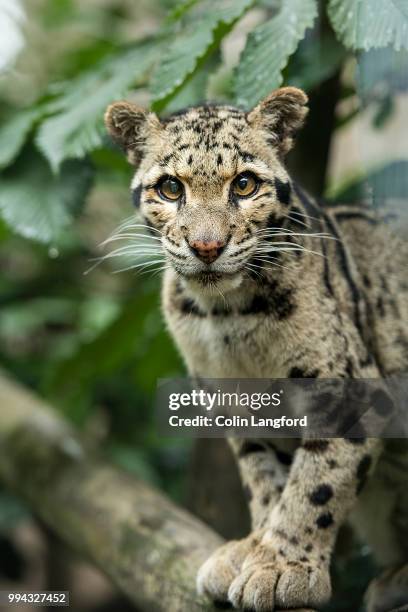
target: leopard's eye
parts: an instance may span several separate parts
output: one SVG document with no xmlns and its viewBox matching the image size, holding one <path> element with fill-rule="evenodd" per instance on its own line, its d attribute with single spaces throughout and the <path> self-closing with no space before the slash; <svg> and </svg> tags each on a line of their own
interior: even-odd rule
<svg viewBox="0 0 408 612">
<path fill-rule="evenodd" d="M 183 186 L 181 182 L 177 178 L 173 177 L 166 177 L 160 181 L 157 187 L 157 190 L 160 196 L 168 200 L 175 201 L 179 199 L 183 193 Z"/>
<path fill-rule="evenodd" d="M 234 179 L 232 183 L 232 187 L 234 194 L 240 197 L 248 197 L 252 195 L 258 190 L 259 182 L 255 176 L 250 172 L 245 172 L 240 174 Z"/>
</svg>

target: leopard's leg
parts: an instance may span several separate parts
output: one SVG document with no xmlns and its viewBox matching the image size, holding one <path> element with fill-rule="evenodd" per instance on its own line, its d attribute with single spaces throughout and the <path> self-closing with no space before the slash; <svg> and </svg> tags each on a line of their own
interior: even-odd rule
<svg viewBox="0 0 408 612">
<path fill-rule="evenodd" d="M 197 581 L 198 591 L 220 602 L 227 601 L 230 585 L 240 572 L 245 558 L 260 542 L 265 530 L 266 523 L 273 507 L 278 501 L 288 476 L 291 457 L 287 450 L 277 449 L 264 441 L 250 439 L 229 439 L 230 445 L 238 464 L 245 494 L 248 500 L 251 516 L 252 532 L 248 537 L 241 540 L 228 542 L 214 553 L 199 570 Z"/>
<path fill-rule="evenodd" d="M 319 607 L 330 599 L 331 591 L 329 569 L 330 559 L 338 530 L 355 503 L 364 481 L 375 465 L 382 446 L 380 440 L 359 438 L 305 441 L 297 451 L 283 493 L 271 513 L 260 543 L 256 545 L 246 557 L 241 571 L 230 586 L 228 597 L 236 608 L 267 612 L 282 608 Z"/>
<path fill-rule="evenodd" d="M 406 483 L 406 476 L 408 469 L 407 441 L 392 440 L 387 443 L 386 449 L 379 461 L 374 475 L 360 495 L 359 501 L 350 518 L 350 522 L 362 539 L 368 543 L 379 566 L 385 569 L 370 583 L 365 596 L 366 612 L 393 612 L 403 606 L 408 611 L 408 489 Z"/>
</svg>

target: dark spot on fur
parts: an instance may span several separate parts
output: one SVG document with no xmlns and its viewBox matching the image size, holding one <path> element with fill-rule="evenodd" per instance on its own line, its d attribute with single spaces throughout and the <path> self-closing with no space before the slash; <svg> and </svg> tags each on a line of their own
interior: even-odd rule
<svg viewBox="0 0 408 612">
<path fill-rule="evenodd" d="M 370 455 L 366 454 L 361 460 L 357 468 L 356 477 L 357 475 L 358 483 L 356 489 L 356 493 L 359 494 L 362 490 L 365 484 L 367 479 L 368 473 L 372 464 L 372 459 Z"/>
<path fill-rule="evenodd" d="M 350 358 L 347 358 L 346 362 L 345 371 L 346 375 L 350 378 L 353 378 L 354 371 L 354 367 L 352 362 Z"/>
<path fill-rule="evenodd" d="M 226 334 L 223 338 L 223 341 L 225 345 L 229 345 L 230 343 L 230 337 L 227 335 Z"/>
<path fill-rule="evenodd" d="M 305 533 L 309 535 L 313 534 L 313 529 L 310 527 L 306 527 L 305 529 Z"/>
<path fill-rule="evenodd" d="M 326 451 L 329 445 L 329 441 L 328 440 L 320 439 L 312 439 L 310 440 L 306 440 L 303 444 L 302 446 L 304 450 L 311 452 L 320 453 L 322 453 Z"/>
<path fill-rule="evenodd" d="M 174 154 L 172 153 L 171 153 L 167 155 L 161 160 L 159 165 L 162 167 L 167 166 L 168 164 L 172 159 Z"/>
<path fill-rule="evenodd" d="M 311 494 L 309 498 L 312 504 L 317 506 L 324 505 L 333 497 L 333 490 L 331 486 L 327 484 L 322 484 L 315 488 Z"/>
<path fill-rule="evenodd" d="M 316 521 L 316 525 L 321 529 L 325 529 L 331 526 L 334 522 L 332 514 L 329 512 L 319 515 Z"/>
<path fill-rule="evenodd" d="M 217 165 L 219 165 L 219 166 L 223 164 L 223 159 L 221 154 L 218 154 L 217 159 Z"/>
<path fill-rule="evenodd" d="M 142 185 L 138 185 L 135 189 L 132 190 L 132 199 L 133 205 L 136 207 L 140 207 L 142 189 Z"/>
<path fill-rule="evenodd" d="M 305 547 L 305 551 L 307 552 L 311 552 L 313 549 L 313 545 L 309 543 L 309 545 L 308 543 Z"/>
<path fill-rule="evenodd" d="M 291 544 L 295 546 L 299 545 L 299 541 L 297 537 L 296 536 L 292 536 L 289 541 L 290 541 Z"/>
<path fill-rule="evenodd" d="M 250 304 L 246 309 L 242 310 L 242 314 L 245 315 L 263 313 L 268 311 L 268 300 L 264 296 L 260 295 L 255 295 L 252 300 Z"/>
<path fill-rule="evenodd" d="M 277 197 L 280 202 L 286 206 L 288 206 L 290 202 L 291 191 L 291 187 L 289 182 L 285 182 L 281 181 L 278 177 L 275 177 L 275 185 Z"/>
<path fill-rule="evenodd" d="M 315 378 L 319 375 L 319 370 L 315 369 L 308 372 L 297 367 L 293 367 L 290 371 L 289 374 L 289 378 Z"/>
<path fill-rule="evenodd" d="M 232 311 L 229 307 L 225 306 L 217 306 L 213 308 L 211 312 L 213 316 L 228 316 L 230 315 Z"/>
<path fill-rule="evenodd" d="M 266 494 L 262 497 L 261 501 L 262 505 L 267 506 L 270 502 L 270 494 Z"/>
<path fill-rule="evenodd" d="M 333 459 L 329 459 L 327 462 L 329 468 L 332 469 L 336 468 L 338 465 L 337 461 Z"/>
<path fill-rule="evenodd" d="M 279 287 L 278 283 L 274 282 L 267 284 L 268 292 L 266 295 L 256 294 L 253 298 L 249 306 L 241 311 L 241 315 L 266 314 L 266 315 L 270 314 L 274 315 L 281 320 L 291 315 L 296 307 L 296 304 L 293 299 L 293 293 L 292 289 Z"/>
<path fill-rule="evenodd" d="M 183 313 L 200 317 L 205 317 L 205 313 L 202 312 L 194 302 L 194 301 L 189 298 L 185 298 L 181 303 L 180 309 Z"/>
<path fill-rule="evenodd" d="M 267 219 L 267 227 L 270 228 L 279 228 L 282 226 L 282 222 L 283 218 L 279 218 L 275 213 L 270 213 Z M 267 239 L 271 240 L 271 237 Z"/>
<path fill-rule="evenodd" d="M 240 155 L 244 162 L 252 162 L 255 160 L 255 156 L 252 154 L 246 151 L 238 150 L 239 155 Z"/>
<path fill-rule="evenodd" d="M 302 562 L 307 562 L 309 561 L 308 557 L 304 556 L 303 556 L 298 559 Z"/>
</svg>

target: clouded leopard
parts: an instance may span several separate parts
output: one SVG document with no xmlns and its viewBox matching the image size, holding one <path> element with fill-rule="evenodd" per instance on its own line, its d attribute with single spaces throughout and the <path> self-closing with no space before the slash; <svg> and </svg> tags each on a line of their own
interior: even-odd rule
<svg viewBox="0 0 408 612">
<path fill-rule="evenodd" d="M 191 373 L 202 377 L 295 378 L 376 378 L 406 372 L 408 363 L 408 319 L 407 246 L 384 225 L 372 208 L 361 206 L 324 206 L 308 196 L 290 177 L 283 162 L 307 113 L 307 96 L 298 89 L 287 87 L 276 90 L 249 112 L 225 105 L 202 105 L 161 118 L 128 102 L 117 102 L 106 110 L 106 128 L 137 168 L 131 186 L 133 199 L 146 223 L 153 231 L 169 265 L 163 276 L 162 309 L 169 329 Z M 330 561 L 339 526 L 349 519 L 387 571 L 368 590 L 366 601 L 368 612 L 386 612 L 408 604 L 408 459 L 405 444 L 365 437 L 303 440 L 230 439 L 230 444 L 237 458 L 252 517 L 252 532 L 246 539 L 227 543 L 206 562 L 198 573 L 198 590 L 214 600 L 231 603 L 236 608 L 266 612 L 277 609 L 318 608 L 331 597 Z"/>
</svg>

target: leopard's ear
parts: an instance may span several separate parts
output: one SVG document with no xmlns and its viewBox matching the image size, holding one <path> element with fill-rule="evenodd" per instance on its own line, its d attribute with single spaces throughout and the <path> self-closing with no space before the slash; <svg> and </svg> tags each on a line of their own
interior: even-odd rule
<svg viewBox="0 0 408 612">
<path fill-rule="evenodd" d="M 303 124 L 308 111 L 307 105 L 308 99 L 307 95 L 300 89 L 293 87 L 284 87 L 274 91 L 258 104 L 247 116 L 249 123 L 255 126 L 258 126 L 268 132 L 268 141 L 279 150 L 280 154 L 283 156 L 292 148 L 295 134 Z"/>
<path fill-rule="evenodd" d="M 129 162 L 137 166 L 143 157 L 148 136 L 155 131 L 158 132 L 161 128 L 161 124 L 157 116 L 151 112 L 126 101 L 120 101 L 112 104 L 108 107 L 105 113 L 105 124 L 108 131 L 114 141 L 126 152 Z"/>
</svg>

